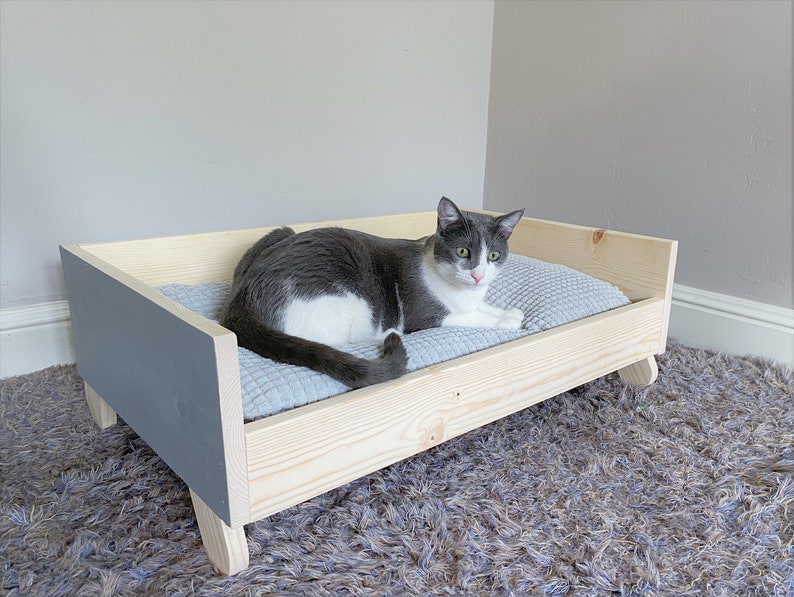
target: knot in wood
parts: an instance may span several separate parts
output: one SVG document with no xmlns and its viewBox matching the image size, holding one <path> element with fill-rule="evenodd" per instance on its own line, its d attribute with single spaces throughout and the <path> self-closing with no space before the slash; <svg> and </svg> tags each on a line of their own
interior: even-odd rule
<svg viewBox="0 0 794 597">
<path fill-rule="evenodd" d="M 423 448 L 426 449 L 438 445 L 444 441 L 444 435 L 445 427 L 443 419 L 439 418 L 433 422 L 425 434 L 422 443 Z"/>
</svg>

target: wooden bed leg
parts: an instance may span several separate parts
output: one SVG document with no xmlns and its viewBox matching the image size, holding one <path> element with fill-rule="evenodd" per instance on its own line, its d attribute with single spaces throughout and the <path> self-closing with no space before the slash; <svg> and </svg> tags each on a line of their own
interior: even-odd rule
<svg viewBox="0 0 794 597">
<path fill-rule="evenodd" d="M 116 413 L 110 406 L 89 384 L 85 383 L 85 393 L 89 409 L 93 419 L 101 429 L 105 429 L 117 423 L 117 417 Z"/>
<path fill-rule="evenodd" d="M 658 367 L 654 356 L 650 356 L 618 370 L 619 375 L 624 382 L 633 385 L 650 385 L 658 378 Z"/>
<path fill-rule="evenodd" d="M 245 532 L 243 526 L 235 529 L 229 527 L 205 504 L 197 494 L 190 490 L 191 497 L 202 540 L 211 562 L 222 574 L 233 575 L 247 568 L 249 564 L 249 554 Z"/>
</svg>

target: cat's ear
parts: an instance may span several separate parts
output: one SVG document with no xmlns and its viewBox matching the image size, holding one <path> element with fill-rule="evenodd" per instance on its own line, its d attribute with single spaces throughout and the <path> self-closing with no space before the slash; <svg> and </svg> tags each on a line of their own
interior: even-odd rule
<svg viewBox="0 0 794 597">
<path fill-rule="evenodd" d="M 464 217 L 460 210 L 451 200 L 444 196 L 443 195 L 437 207 L 438 219 L 438 226 L 439 230 L 444 230 L 462 222 Z"/>
<path fill-rule="evenodd" d="M 524 215 L 524 209 L 515 211 L 505 214 L 496 218 L 496 222 L 501 235 L 505 238 L 509 238 L 515 227 Z"/>
</svg>

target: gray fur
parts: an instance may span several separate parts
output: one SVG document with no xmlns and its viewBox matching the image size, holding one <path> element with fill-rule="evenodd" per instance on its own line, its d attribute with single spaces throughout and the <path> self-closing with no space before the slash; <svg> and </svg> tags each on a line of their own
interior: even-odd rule
<svg viewBox="0 0 794 597">
<path fill-rule="evenodd" d="M 478 263 L 483 245 L 499 256 L 496 265 L 503 264 L 509 253 L 507 241 L 524 210 L 497 217 L 461 211 L 448 198 L 441 198 L 438 208 L 438 226 L 435 235 L 415 240 L 387 239 L 340 228 L 321 228 L 297 234 L 290 228 L 280 228 L 264 236 L 243 257 L 235 270 L 231 293 L 221 313 L 221 323 L 237 334 L 239 345 L 272 359 L 308 367 L 326 373 L 352 387 L 359 387 L 397 377 L 406 371 L 407 356 L 398 335 L 393 334 L 384 345 L 383 357 L 378 361 L 363 361 L 326 345 L 285 334 L 285 312 L 293 301 L 332 295 L 343 296 L 350 293 L 365 300 L 371 310 L 373 327 L 382 330 L 396 329 L 406 333 L 441 325 L 449 310 L 426 286 L 423 274 L 423 262 L 429 254 L 438 263 Z M 459 247 L 466 247 L 470 254 L 464 258 L 455 253 Z"/>
</svg>

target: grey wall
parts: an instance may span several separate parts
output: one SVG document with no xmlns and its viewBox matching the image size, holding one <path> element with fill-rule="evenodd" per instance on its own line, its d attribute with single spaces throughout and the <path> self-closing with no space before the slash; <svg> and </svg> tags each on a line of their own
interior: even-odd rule
<svg viewBox="0 0 794 597">
<path fill-rule="evenodd" d="M 679 239 L 677 283 L 780 306 L 792 307 L 792 187 L 791 2 L 685 2 L 681 1 L 623 2 L 509 2 L 497 0 L 495 7 L 484 204 L 488 209 L 505 210 L 525 206 L 531 216 Z"/>
<path fill-rule="evenodd" d="M 482 206 L 493 3 L 489 2 L 4 2 L 0 3 L 0 146 L 3 150 L 0 177 L 0 307 L 14 307 L 64 298 L 57 246 L 65 242 L 91 242 L 432 209 L 442 193 L 474 207 Z"/>
<path fill-rule="evenodd" d="M 0 2 L 0 307 L 14 307 L 64 298 L 57 251 L 58 243 L 112 240 L 431 208 L 441 193 L 479 207 L 485 179 L 485 207 L 501 211 L 526 205 L 530 215 L 680 239 L 678 283 L 778 305 L 791 306 L 791 2 L 495 2 L 491 62 L 492 2 Z"/>
</svg>

